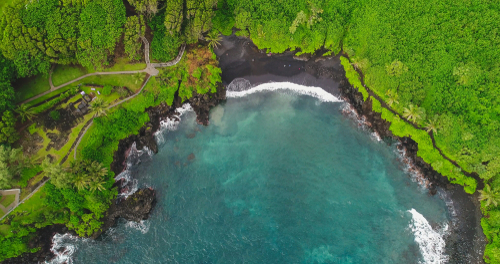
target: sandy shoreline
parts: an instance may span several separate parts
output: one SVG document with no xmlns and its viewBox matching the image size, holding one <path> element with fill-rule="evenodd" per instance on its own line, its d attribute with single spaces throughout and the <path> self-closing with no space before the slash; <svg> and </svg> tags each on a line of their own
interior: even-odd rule
<svg viewBox="0 0 500 264">
<path fill-rule="evenodd" d="M 371 103 L 367 104 L 355 99 L 357 91 L 348 84 L 338 56 L 329 58 L 313 57 L 307 61 L 295 59 L 292 52 L 269 56 L 258 49 L 250 40 L 233 36 L 224 37 L 219 48 L 215 51 L 219 58 L 220 66 L 222 70 L 222 80 L 225 85 L 229 85 L 234 80 L 240 78 L 247 80 L 253 86 L 270 82 L 289 82 L 303 85 L 320 87 L 334 96 L 343 98 L 353 106 L 358 114 L 367 117 L 368 122 L 381 122 L 381 118 L 371 111 Z M 429 170 L 430 166 L 416 156 L 417 145 L 412 139 L 399 139 L 404 147 L 408 149 L 407 154 L 412 162 L 421 172 L 425 178 L 431 182 L 434 191 L 445 197 L 449 210 L 452 215 L 452 221 L 449 232 L 446 236 L 446 254 L 449 258 L 448 263 L 484 263 L 483 254 L 486 241 L 480 223 L 482 215 L 480 211 L 477 192 L 473 195 L 466 194 L 461 186 L 450 184 L 446 177 L 441 176 L 437 172 Z M 392 136 L 391 132 L 387 130 L 389 124 L 373 125 L 371 128 L 383 136 Z"/>
</svg>

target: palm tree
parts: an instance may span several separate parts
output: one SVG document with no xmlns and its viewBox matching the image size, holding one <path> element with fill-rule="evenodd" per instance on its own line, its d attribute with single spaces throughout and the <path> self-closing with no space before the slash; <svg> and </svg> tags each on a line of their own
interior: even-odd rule
<svg viewBox="0 0 500 264">
<path fill-rule="evenodd" d="M 93 192 L 97 190 L 102 191 L 106 190 L 105 189 L 104 184 L 107 182 L 103 179 L 99 178 L 94 178 L 89 184 L 89 190 Z"/>
<path fill-rule="evenodd" d="M 415 123 L 423 118 L 424 112 L 421 108 L 412 104 L 411 105 L 410 103 L 409 108 L 404 108 L 403 115 L 406 118 L 411 121 Z"/>
<path fill-rule="evenodd" d="M 26 121 L 24 120 L 29 120 L 36 116 L 35 112 L 32 109 L 31 110 L 27 104 L 24 104 L 20 105 L 16 108 L 15 112 L 19 114 L 23 123 Z"/>
<path fill-rule="evenodd" d="M 437 131 L 440 127 L 439 121 L 439 117 L 438 116 L 434 116 L 428 120 L 425 126 L 427 132 L 430 133 L 432 130 L 433 134 L 436 134 L 437 136 Z"/>
<path fill-rule="evenodd" d="M 143 74 L 139 72 L 135 74 L 134 73 L 133 77 L 135 81 L 135 85 L 136 84 L 143 81 L 144 79 L 143 75 L 141 75 Z"/>
<path fill-rule="evenodd" d="M 87 170 L 89 174 L 92 179 L 101 178 L 105 177 L 108 173 L 108 169 L 102 165 L 103 164 L 96 161 L 93 161 L 87 168 Z"/>
<path fill-rule="evenodd" d="M 483 190 L 479 190 L 480 194 L 479 199 L 481 201 L 485 201 L 485 206 L 488 207 L 492 204 L 496 207 L 497 205 L 498 207 L 498 202 L 499 196 L 498 192 L 494 192 L 488 184 L 485 184 L 485 188 L 484 186 Z"/>
<path fill-rule="evenodd" d="M 386 93 L 387 97 L 388 96 L 387 103 L 391 108 L 393 104 L 399 104 L 398 97 L 398 95 L 391 90 L 388 90 Z"/>
<path fill-rule="evenodd" d="M 219 46 L 222 39 L 219 34 L 218 34 L 214 32 L 210 32 L 205 39 L 210 43 L 208 44 L 209 48 L 215 48 Z"/>
<path fill-rule="evenodd" d="M 88 175 L 84 173 L 79 173 L 74 177 L 73 182 L 74 186 L 80 191 L 86 188 L 89 184 L 90 183 Z"/>
<path fill-rule="evenodd" d="M 97 98 L 91 103 L 90 107 L 91 111 L 95 112 L 94 116 L 96 117 L 105 116 L 107 115 L 107 111 L 108 111 L 107 107 L 107 103 L 102 99 L 101 98 Z"/>
</svg>

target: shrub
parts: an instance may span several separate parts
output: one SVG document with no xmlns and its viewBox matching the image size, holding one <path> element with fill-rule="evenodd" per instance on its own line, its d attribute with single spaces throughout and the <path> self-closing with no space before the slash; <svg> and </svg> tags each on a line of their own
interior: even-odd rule
<svg viewBox="0 0 500 264">
<path fill-rule="evenodd" d="M 111 94 L 111 93 L 113 89 L 114 88 L 110 85 L 106 85 L 106 87 L 105 85 L 102 91 L 102 94 L 106 96 Z"/>
<path fill-rule="evenodd" d="M 363 96 L 363 100 L 366 101 L 369 96 L 368 92 L 367 91 L 363 86 L 361 82 L 360 77 L 358 73 L 351 64 L 348 59 L 344 57 L 340 57 L 342 66 L 344 67 L 346 74 L 346 76 L 350 84 L 354 86 Z"/>
<path fill-rule="evenodd" d="M 38 129 L 36 127 L 36 123 L 34 123 L 30 125 L 28 129 L 28 130 L 31 135 L 35 133 Z"/>
<path fill-rule="evenodd" d="M 59 111 L 55 110 L 54 110 L 49 113 L 49 114 L 52 119 L 56 121 L 58 121 L 60 119 L 60 115 Z"/>
<path fill-rule="evenodd" d="M 127 97 L 129 94 L 127 89 L 123 87 L 119 87 L 117 91 L 121 98 L 122 97 Z"/>
</svg>

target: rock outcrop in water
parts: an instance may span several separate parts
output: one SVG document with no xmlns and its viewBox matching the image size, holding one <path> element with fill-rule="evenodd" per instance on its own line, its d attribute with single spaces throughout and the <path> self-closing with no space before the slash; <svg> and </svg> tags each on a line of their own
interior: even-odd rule
<svg viewBox="0 0 500 264">
<path fill-rule="evenodd" d="M 123 218 L 129 221 L 139 222 L 145 220 L 149 218 L 149 215 L 153 208 L 156 202 L 155 191 L 150 188 L 146 188 L 139 190 L 125 199 L 116 203 L 111 205 L 104 219 L 104 223 L 99 231 L 93 234 L 92 238 L 95 239 L 111 227 L 115 225 L 117 218 Z"/>
</svg>

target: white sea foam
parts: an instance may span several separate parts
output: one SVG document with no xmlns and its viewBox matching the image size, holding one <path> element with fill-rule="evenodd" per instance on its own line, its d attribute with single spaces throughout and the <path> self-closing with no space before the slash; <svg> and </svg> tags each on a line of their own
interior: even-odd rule
<svg viewBox="0 0 500 264">
<path fill-rule="evenodd" d="M 401 145 L 402 144 L 398 142 L 396 145 L 395 152 L 398 156 L 399 160 L 404 164 L 404 166 L 403 170 L 409 175 L 411 180 L 414 182 L 418 183 L 422 188 L 422 190 L 427 190 L 431 187 L 432 183 L 425 176 L 415 164 L 413 160 L 406 154 L 406 148 Z"/>
<path fill-rule="evenodd" d="M 445 248 L 445 243 L 444 236 L 448 230 L 448 226 L 449 225 L 445 224 L 441 231 L 435 231 L 424 217 L 413 208 L 407 211 L 412 214 L 412 219 L 409 225 L 409 227 L 414 234 L 415 238 L 415 241 L 419 246 L 421 254 L 422 254 L 423 260 L 418 263 L 422 264 L 442 264 L 448 262 L 448 256 L 444 254 Z"/>
<path fill-rule="evenodd" d="M 300 94 L 304 95 L 308 95 L 316 98 L 322 102 L 342 102 L 342 100 L 327 92 L 319 87 L 306 86 L 288 82 L 274 82 L 262 84 L 252 87 L 249 81 L 240 78 L 234 80 L 227 88 L 226 96 L 230 98 L 243 97 L 254 93 L 266 91 L 286 91 Z"/>
<path fill-rule="evenodd" d="M 189 103 L 185 103 L 185 104 L 175 110 L 176 114 L 171 117 L 168 117 L 164 120 L 160 121 L 160 128 L 154 135 L 157 143 L 160 144 L 164 143 L 165 139 L 164 138 L 164 133 L 167 131 L 173 131 L 177 130 L 177 128 L 181 120 L 181 117 L 184 113 L 193 111 L 193 109 Z"/>
<path fill-rule="evenodd" d="M 370 136 L 376 140 L 376 141 L 380 142 L 382 140 L 379 134 L 375 131 L 371 133 Z"/>
<path fill-rule="evenodd" d="M 141 161 L 141 157 L 146 153 L 148 158 L 155 154 L 150 149 L 145 146 L 142 150 L 137 150 L 135 141 L 132 145 L 126 160 L 126 169 L 116 176 L 115 177 L 115 181 L 123 180 L 121 187 L 121 193 L 119 193 L 119 197 L 126 198 L 134 193 L 138 190 L 138 181 L 132 177 L 131 170 L 132 166 L 139 164 Z"/>
<path fill-rule="evenodd" d="M 67 233 L 62 235 L 60 234 L 55 234 L 52 240 L 52 246 L 50 250 L 54 253 L 55 257 L 50 261 L 44 263 L 57 264 L 69 264 L 73 263 L 72 255 L 73 255 L 77 248 L 74 244 L 78 238 L 71 235 Z"/>
<path fill-rule="evenodd" d="M 139 222 L 129 221 L 124 225 L 128 228 L 132 228 L 135 229 L 139 231 L 143 234 L 146 234 L 149 230 L 150 226 L 150 222 L 146 220 L 142 220 Z"/>
</svg>

